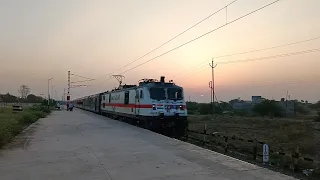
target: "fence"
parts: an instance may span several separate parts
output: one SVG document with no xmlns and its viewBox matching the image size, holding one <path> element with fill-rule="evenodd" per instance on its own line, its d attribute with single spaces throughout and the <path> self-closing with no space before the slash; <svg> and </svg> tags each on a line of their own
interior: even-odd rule
<svg viewBox="0 0 320 180">
<path fill-rule="evenodd" d="M 203 131 L 204 132 L 200 132 L 188 129 L 185 139 L 187 141 L 206 148 L 220 148 L 225 153 L 232 153 L 238 155 L 245 156 L 253 161 L 262 163 L 263 153 L 263 145 L 268 143 L 258 140 L 254 137 L 253 139 L 246 139 L 232 135 L 227 135 L 227 133 L 222 133 L 218 132 L 212 133 L 208 133 L 205 125 Z M 285 169 L 291 169 L 295 172 L 302 172 L 308 176 L 311 174 L 318 177 L 319 175 L 319 161 L 315 158 L 309 156 L 305 156 L 301 154 L 299 150 L 301 148 L 297 147 L 294 152 L 289 152 L 277 151 L 271 148 L 269 151 L 269 161 L 268 166 L 281 167 Z"/>
</svg>

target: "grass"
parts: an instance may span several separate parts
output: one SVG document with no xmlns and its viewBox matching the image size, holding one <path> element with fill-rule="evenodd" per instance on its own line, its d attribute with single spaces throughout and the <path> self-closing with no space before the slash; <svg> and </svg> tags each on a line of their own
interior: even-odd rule
<svg viewBox="0 0 320 180">
<path fill-rule="evenodd" d="M 21 112 L 12 112 L 12 111 L 11 107 L 1 108 L 0 111 L 0 147 L 11 141 L 13 137 L 14 137 L 31 124 L 39 119 L 45 117 L 49 112 L 50 114 L 50 110 L 43 108 L 39 106 L 33 106 L 35 107 L 26 108 Z"/>
<path fill-rule="evenodd" d="M 241 137 L 245 139 L 252 139 L 255 137 L 259 140 L 268 143 L 270 147 L 276 150 L 282 150 L 287 151 L 293 152 L 298 145 L 301 153 L 306 154 L 313 156 L 317 155 L 319 152 L 315 146 L 320 138 L 319 129 L 320 131 L 320 123 L 316 122 L 311 119 L 307 120 L 298 118 L 274 118 L 274 119 L 258 117 L 247 117 L 229 116 L 225 115 L 217 116 L 211 121 L 212 117 L 203 115 L 192 116 L 192 114 L 189 118 L 189 128 L 193 130 L 202 131 L 203 133 L 204 125 L 207 124 L 207 132 L 218 132 L 232 136 Z"/>
<path fill-rule="evenodd" d="M 284 152 L 287 154 L 293 153 L 298 146 L 300 150 L 301 156 L 315 159 L 320 157 L 320 122 L 315 121 L 313 117 L 303 116 L 291 118 L 280 118 L 246 117 L 241 116 L 219 115 L 215 116 L 212 120 L 212 116 L 204 115 L 189 115 L 188 119 L 189 123 L 189 129 L 200 132 L 203 132 L 206 123 L 208 133 L 217 133 L 222 135 L 227 135 L 229 138 L 228 142 L 230 149 L 236 149 L 236 151 L 249 155 L 252 154 L 253 148 L 253 143 L 246 142 L 247 139 L 253 140 L 255 136 L 259 142 L 261 141 L 269 145 L 270 150 L 277 152 Z M 289 164 L 292 164 L 292 158 L 287 159 L 282 156 L 277 159 L 275 154 L 271 156 L 270 161 L 274 160 L 290 161 Z M 222 144 L 224 144 L 224 138 L 206 136 L 206 140 L 213 140 Z M 298 163 L 305 168 L 316 168 L 314 164 L 303 162 Z M 245 141 L 233 140 L 230 138 L 233 136 L 243 138 Z M 203 135 L 190 134 L 192 137 L 203 139 Z M 262 145 L 258 143 L 258 154 L 262 154 Z"/>
</svg>

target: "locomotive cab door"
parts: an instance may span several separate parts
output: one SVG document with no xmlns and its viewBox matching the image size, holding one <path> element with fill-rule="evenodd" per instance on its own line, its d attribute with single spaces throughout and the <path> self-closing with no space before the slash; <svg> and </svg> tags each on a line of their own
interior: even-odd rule
<svg viewBox="0 0 320 180">
<path fill-rule="evenodd" d="M 140 103 L 139 90 L 136 90 L 135 101 L 135 115 L 139 115 L 140 111 Z"/>
<path fill-rule="evenodd" d="M 99 104 L 98 98 L 95 98 L 95 112 L 99 111 L 98 110 L 98 102 Z"/>
</svg>

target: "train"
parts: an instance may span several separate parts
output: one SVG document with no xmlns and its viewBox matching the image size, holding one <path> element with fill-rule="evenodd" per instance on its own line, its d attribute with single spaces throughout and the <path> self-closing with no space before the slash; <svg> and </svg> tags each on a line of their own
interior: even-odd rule
<svg viewBox="0 0 320 180">
<path fill-rule="evenodd" d="M 99 93 L 72 100 L 74 107 L 92 112 L 142 127 L 158 133 L 164 133 L 172 137 L 180 137 L 185 135 L 188 127 L 186 102 L 185 101 L 183 87 L 176 85 L 171 79 L 169 82 L 165 82 L 165 77 L 161 75 L 160 80 L 154 79 L 142 79 L 138 81 L 138 85 L 122 85 L 109 91 Z"/>
</svg>

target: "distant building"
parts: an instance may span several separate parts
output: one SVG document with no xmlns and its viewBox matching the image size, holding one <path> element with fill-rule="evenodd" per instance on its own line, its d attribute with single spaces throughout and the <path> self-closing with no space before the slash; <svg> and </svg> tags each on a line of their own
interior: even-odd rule
<svg viewBox="0 0 320 180">
<path fill-rule="evenodd" d="M 257 104 L 261 103 L 263 98 L 260 96 L 252 96 L 252 101 L 246 101 L 240 100 L 231 104 L 234 110 L 240 110 L 245 111 L 251 113 L 254 106 Z M 283 100 L 281 101 L 277 101 L 278 105 L 283 108 L 284 112 L 284 116 L 295 116 L 295 105 L 294 100 L 287 101 Z"/>
<path fill-rule="evenodd" d="M 262 99 L 262 97 L 260 96 L 252 96 L 252 104 L 254 105 L 260 103 L 261 103 Z"/>
</svg>

